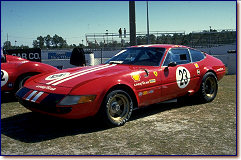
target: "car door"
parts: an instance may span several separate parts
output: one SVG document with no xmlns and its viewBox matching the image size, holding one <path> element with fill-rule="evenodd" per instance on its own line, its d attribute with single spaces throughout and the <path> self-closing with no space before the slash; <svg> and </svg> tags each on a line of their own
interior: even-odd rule
<svg viewBox="0 0 241 160">
<path fill-rule="evenodd" d="M 173 48 L 169 50 L 164 61 L 162 65 L 161 79 L 162 87 L 161 95 L 164 100 L 175 98 L 179 96 L 182 96 L 192 91 L 193 88 L 196 83 L 196 69 L 195 65 L 191 63 L 191 58 L 189 52 L 187 48 L 182 48 L 178 47 L 180 48 Z"/>
<path fill-rule="evenodd" d="M 164 54 L 166 49 L 164 48 L 150 48 L 146 47 L 146 48 L 139 49 L 143 52 L 139 52 L 141 53 L 135 58 L 138 59 L 134 64 L 135 64 L 136 72 L 133 72 L 131 75 L 132 78 L 134 83 L 134 87 L 138 94 L 139 101 L 139 105 L 140 107 L 159 102 L 159 98 L 161 97 L 161 90 L 160 88 L 161 84 L 160 71 L 161 67 L 159 66 Z"/>
<path fill-rule="evenodd" d="M 135 89 L 138 93 L 139 101 L 139 105 L 140 107 L 155 103 L 159 102 L 159 99 L 161 94 L 161 90 L 160 88 L 161 84 L 160 71 L 159 73 L 160 67 L 144 66 L 142 67 L 144 68 L 140 67 L 138 72 L 135 72 L 131 75 L 133 80 L 137 82 L 134 82 L 134 87 Z"/>
</svg>

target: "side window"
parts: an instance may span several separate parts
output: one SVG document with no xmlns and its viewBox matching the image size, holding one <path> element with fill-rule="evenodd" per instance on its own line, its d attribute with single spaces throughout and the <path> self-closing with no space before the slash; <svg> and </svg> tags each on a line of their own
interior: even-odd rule
<svg viewBox="0 0 241 160">
<path fill-rule="evenodd" d="M 172 57 L 172 52 L 170 51 L 168 51 L 166 58 L 163 64 L 163 66 L 169 66 L 167 65 L 171 62 L 173 62 Z"/>
<path fill-rule="evenodd" d="M 190 49 L 190 51 L 189 49 L 192 59 L 192 61 L 195 62 L 199 61 L 205 58 L 205 55 L 201 52 L 197 50 Z"/>
<path fill-rule="evenodd" d="M 163 64 L 163 66 L 169 66 L 167 65 L 171 62 L 176 62 L 178 66 L 178 64 L 183 64 L 190 63 L 190 56 L 188 50 L 184 48 L 174 48 L 172 49 L 168 52 L 165 60 Z"/>
</svg>

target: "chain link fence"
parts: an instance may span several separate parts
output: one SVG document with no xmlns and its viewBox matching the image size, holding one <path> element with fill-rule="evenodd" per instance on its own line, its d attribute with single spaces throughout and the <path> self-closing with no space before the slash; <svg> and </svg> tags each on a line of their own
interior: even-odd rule
<svg viewBox="0 0 241 160">
<path fill-rule="evenodd" d="M 192 32 L 186 35 L 185 32 L 178 31 L 170 32 L 163 32 L 157 31 L 151 32 L 149 40 L 151 44 L 175 44 L 184 45 L 198 49 L 206 52 L 212 55 L 222 55 L 220 59 L 226 62 L 228 58 L 224 55 L 228 54 L 227 52 L 231 50 L 236 52 L 236 30 L 224 29 L 226 30 L 211 30 Z M 127 33 L 121 37 L 120 35 L 111 33 L 106 33 L 102 34 L 87 34 L 86 37 L 88 45 L 84 50 L 87 53 L 94 53 L 94 65 L 102 64 L 121 50 L 129 46 L 129 33 Z M 64 49 L 62 50 L 42 50 L 42 62 L 49 64 L 56 67 L 60 69 L 70 68 L 75 67 L 69 63 L 72 49 Z M 147 37 L 145 33 L 137 32 L 137 45 L 146 44 Z M 231 59 L 235 60 L 234 58 Z"/>
</svg>

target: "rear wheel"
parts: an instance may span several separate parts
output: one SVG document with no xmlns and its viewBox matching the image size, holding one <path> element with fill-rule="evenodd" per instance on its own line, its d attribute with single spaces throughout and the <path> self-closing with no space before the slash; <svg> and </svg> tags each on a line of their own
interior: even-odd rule
<svg viewBox="0 0 241 160">
<path fill-rule="evenodd" d="M 115 91 L 111 91 L 106 97 L 100 111 L 101 117 L 107 124 L 108 125 L 112 127 L 124 125 L 129 119 L 132 113 L 133 107 L 133 103 L 132 99 L 127 92 L 126 92 L 122 90 L 113 90 Z"/>
<path fill-rule="evenodd" d="M 214 73 L 210 72 L 209 72 L 205 74 L 202 80 L 202 81 L 198 94 L 198 96 L 202 102 L 209 102 L 213 101 L 216 96 L 218 88 L 217 79 Z"/>
</svg>

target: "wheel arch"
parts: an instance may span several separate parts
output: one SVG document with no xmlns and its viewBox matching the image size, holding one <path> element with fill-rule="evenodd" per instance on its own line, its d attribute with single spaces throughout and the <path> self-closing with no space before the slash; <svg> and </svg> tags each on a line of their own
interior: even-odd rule
<svg viewBox="0 0 241 160">
<path fill-rule="evenodd" d="M 204 75 L 208 73 L 209 72 L 213 73 L 216 77 L 217 79 L 217 75 L 215 71 L 211 69 L 209 69 L 209 71 L 208 69 Z"/>
<path fill-rule="evenodd" d="M 18 76 L 14 84 L 14 89 L 16 90 L 18 88 L 18 84 L 22 78 L 26 77 L 27 76 L 32 76 L 42 73 L 40 72 L 25 72 L 27 73 L 22 73 L 22 74 Z"/>
<path fill-rule="evenodd" d="M 115 85 L 108 89 L 108 91 L 106 92 L 102 102 L 102 104 L 104 100 L 109 93 L 114 90 L 119 90 L 117 89 L 125 91 L 129 94 L 132 99 L 134 104 L 133 103 L 133 108 L 136 109 L 138 108 L 138 100 L 135 93 L 131 87 L 125 84 L 118 84 L 116 85 Z"/>
<path fill-rule="evenodd" d="M 204 73 L 202 75 L 197 85 L 196 84 L 195 92 L 198 92 L 200 88 L 202 81 L 203 78 L 205 74 L 206 74 L 210 72 L 214 74 L 217 80 L 217 76 L 214 70 L 209 68 L 206 68 Z"/>
<path fill-rule="evenodd" d="M 108 125 L 108 126 L 113 127 L 124 125 L 129 119 L 131 116 L 132 110 L 136 108 L 137 108 L 137 100 L 134 92 L 131 87 L 125 84 L 117 84 L 109 88 L 105 94 L 100 107 L 97 113 L 96 112 L 96 117 L 101 121 L 102 121 Z M 111 106 L 107 105 L 109 100 L 109 99 L 114 94 L 120 92 L 121 92 L 129 95 L 127 96 L 130 97 L 132 99 L 132 103 L 134 103 L 127 108 L 130 108 L 126 110 L 124 114 L 125 115 L 118 115 L 118 119 L 120 119 L 121 120 L 117 120 L 113 119 L 113 115 L 110 114 L 109 107 Z M 110 95 L 111 93 L 112 95 Z"/>
<path fill-rule="evenodd" d="M 208 70 L 203 76 L 202 81 L 200 85 L 199 89 L 196 95 L 199 97 L 199 101 L 203 103 L 205 103 L 210 102 L 214 100 L 217 94 L 218 89 L 218 85 L 217 81 L 218 82 L 216 73 L 212 70 Z M 212 93 L 207 93 L 206 90 L 206 83 L 208 76 L 214 77 L 213 78 L 215 82 L 214 88 L 213 91 L 209 91 Z M 211 95 L 209 98 L 208 94 L 212 94 Z M 213 87 L 212 85 L 211 87 Z"/>
</svg>

